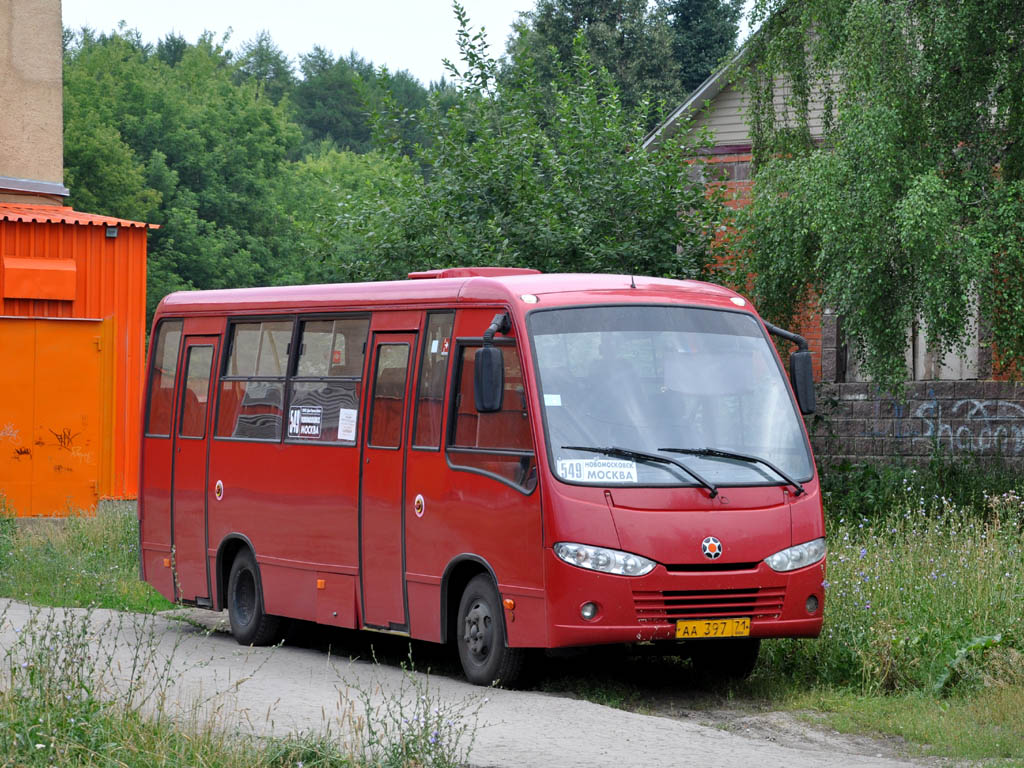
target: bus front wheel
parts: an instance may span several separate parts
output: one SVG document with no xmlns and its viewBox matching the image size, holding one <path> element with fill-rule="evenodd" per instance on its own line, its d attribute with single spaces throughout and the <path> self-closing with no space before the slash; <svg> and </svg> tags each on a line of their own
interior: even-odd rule
<svg viewBox="0 0 1024 768">
<path fill-rule="evenodd" d="M 467 679 L 474 684 L 483 685 L 501 684 L 510 685 L 520 676 L 525 658 L 525 649 L 508 648 L 501 600 L 491 577 L 480 573 L 469 581 L 461 597 L 456 630 L 456 639 L 461 664 Z"/>
<path fill-rule="evenodd" d="M 268 615 L 264 609 L 259 572 L 253 554 L 247 549 L 241 549 L 232 563 L 228 585 L 228 606 L 231 631 L 237 642 L 243 645 L 267 645 L 277 641 L 280 625 L 279 617 Z"/>
</svg>

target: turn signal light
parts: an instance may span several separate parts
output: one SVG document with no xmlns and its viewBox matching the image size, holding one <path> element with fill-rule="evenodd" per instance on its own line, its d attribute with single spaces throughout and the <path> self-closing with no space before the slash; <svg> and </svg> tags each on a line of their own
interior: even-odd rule
<svg viewBox="0 0 1024 768">
<path fill-rule="evenodd" d="M 510 598 L 503 599 L 503 604 L 504 608 L 510 611 L 515 609 L 515 601 Z"/>
<path fill-rule="evenodd" d="M 326 585 L 326 580 L 324 579 L 317 579 L 316 584 L 317 590 L 321 590 L 325 589 Z"/>
</svg>

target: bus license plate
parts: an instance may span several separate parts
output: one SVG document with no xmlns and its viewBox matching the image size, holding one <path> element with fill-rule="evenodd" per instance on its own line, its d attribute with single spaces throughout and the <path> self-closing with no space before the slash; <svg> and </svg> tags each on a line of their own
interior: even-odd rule
<svg viewBox="0 0 1024 768">
<path fill-rule="evenodd" d="M 677 621 L 676 630 L 676 638 L 683 639 L 729 637 L 744 637 L 750 635 L 750 618 L 729 618 L 715 620 Z"/>
</svg>

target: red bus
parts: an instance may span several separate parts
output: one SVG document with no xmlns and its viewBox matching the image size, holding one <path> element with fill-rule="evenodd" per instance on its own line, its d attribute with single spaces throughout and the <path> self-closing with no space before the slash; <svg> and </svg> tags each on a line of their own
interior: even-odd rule
<svg viewBox="0 0 1024 768">
<path fill-rule="evenodd" d="M 814 410 L 809 354 L 802 338 L 765 324 L 746 300 L 730 290 L 699 282 L 610 275 L 547 275 L 521 269 L 465 268 L 411 274 L 406 281 L 188 292 L 167 295 L 156 310 L 151 338 L 141 457 L 140 544 L 142 577 L 169 599 L 229 613 L 231 631 L 241 644 L 275 642 L 284 617 L 456 645 L 467 679 L 482 684 L 515 679 L 529 650 L 605 644 L 654 644 L 725 674 L 744 675 L 754 666 L 761 637 L 816 637 L 822 627 L 825 536 L 818 478 L 800 413 Z M 768 333 L 799 343 L 787 377 Z"/>
</svg>

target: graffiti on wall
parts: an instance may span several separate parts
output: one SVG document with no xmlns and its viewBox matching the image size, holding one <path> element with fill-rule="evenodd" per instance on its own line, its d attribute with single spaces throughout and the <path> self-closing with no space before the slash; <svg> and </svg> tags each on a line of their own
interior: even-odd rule
<svg viewBox="0 0 1024 768">
<path fill-rule="evenodd" d="M 930 444 L 936 443 L 953 453 L 996 453 L 1008 456 L 1017 456 L 1024 453 L 1024 404 L 1005 400 L 984 400 L 978 399 L 942 400 L 933 399 L 920 404 L 914 411 L 913 416 L 921 420 L 923 429 L 914 441 L 924 441 Z"/>
</svg>

